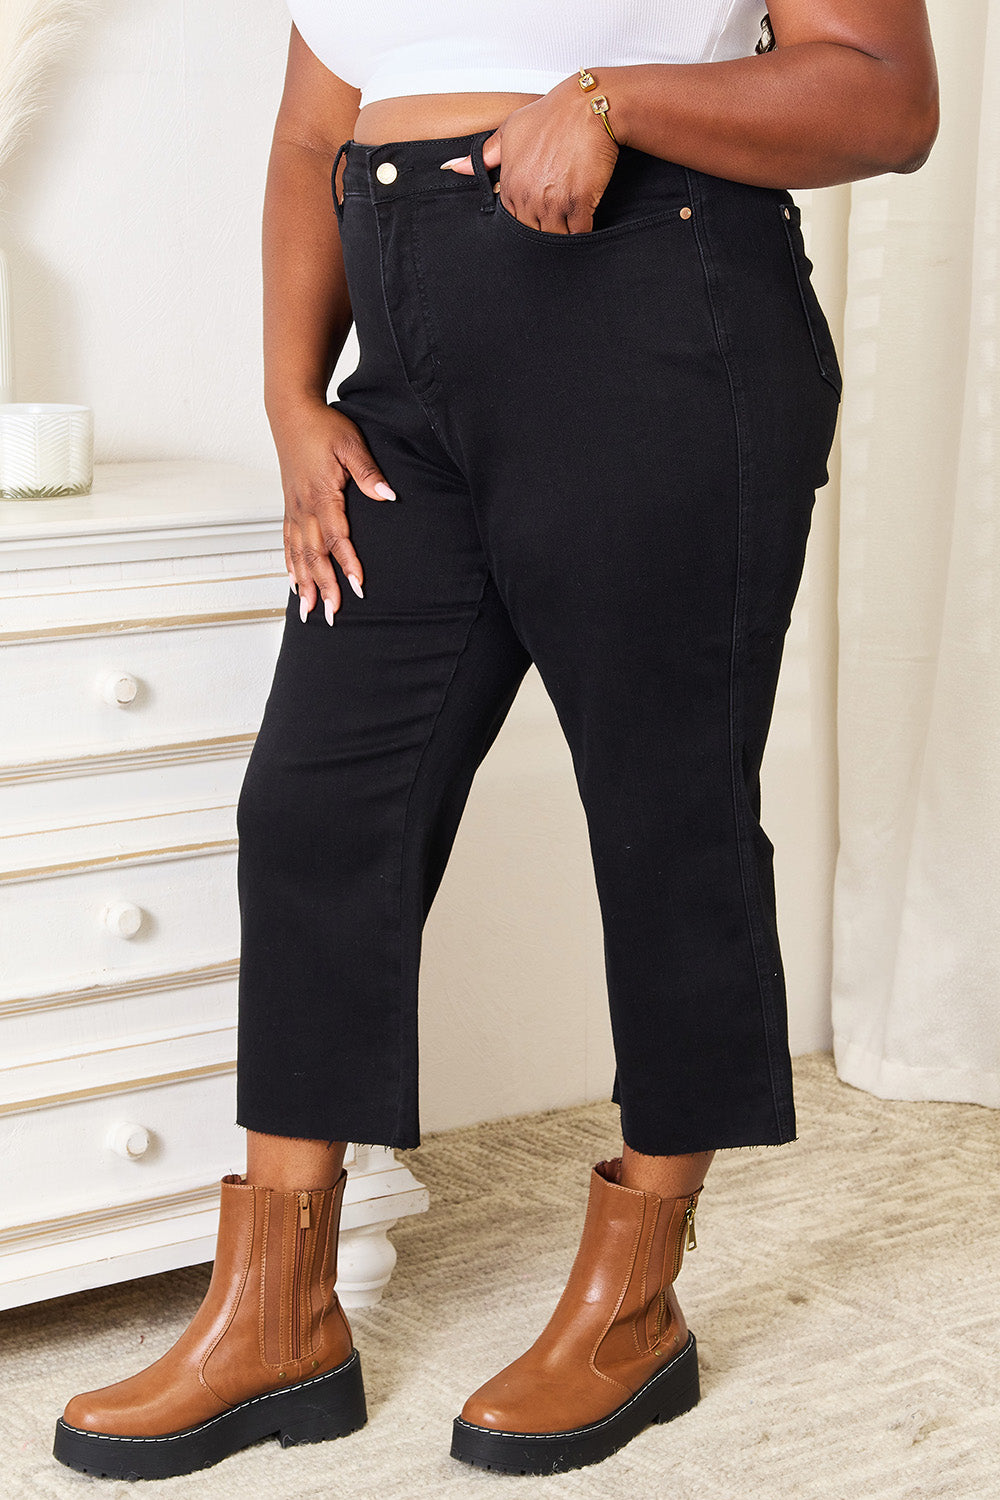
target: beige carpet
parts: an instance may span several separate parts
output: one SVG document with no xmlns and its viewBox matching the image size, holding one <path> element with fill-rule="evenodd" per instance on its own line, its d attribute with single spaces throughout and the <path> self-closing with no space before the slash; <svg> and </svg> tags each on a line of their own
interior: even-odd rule
<svg viewBox="0 0 1000 1500">
<path fill-rule="evenodd" d="M 535 1495 L 687 1500 L 969 1500 L 1000 1495 L 998 1288 L 1000 1284 L 999 1117 L 976 1106 L 884 1103 L 840 1084 L 826 1055 L 797 1062 L 800 1139 L 786 1148 L 724 1153 L 713 1168 L 699 1211 L 699 1250 L 687 1257 L 678 1288 L 701 1353 L 703 1403 L 674 1424 L 649 1429 L 602 1466 L 550 1478 L 505 1477 L 471 1470 L 448 1457 L 451 1420 L 467 1393 L 530 1343 L 548 1316 L 576 1248 L 591 1162 L 616 1150 L 615 1107 L 601 1104 L 432 1136 L 406 1158 L 431 1190 L 432 1210 L 393 1231 L 400 1261 L 383 1304 L 351 1318 L 365 1369 L 371 1419 L 364 1430 L 338 1442 L 284 1451 L 268 1441 L 196 1476 L 147 1484 L 92 1480 L 63 1469 L 50 1458 L 51 1426 L 69 1394 L 123 1377 L 162 1352 L 186 1323 L 206 1287 L 208 1267 L 196 1267 L 0 1314 L 0 1374 L 3 1384 L 0 1490 L 3 1500 L 71 1496 L 253 1497 L 257 1500 L 365 1500 L 433 1496 L 478 1500 Z"/>
</svg>

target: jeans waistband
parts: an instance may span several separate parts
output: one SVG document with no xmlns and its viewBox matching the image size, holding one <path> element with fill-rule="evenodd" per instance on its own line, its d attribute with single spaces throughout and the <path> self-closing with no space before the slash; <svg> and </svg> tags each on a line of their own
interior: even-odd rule
<svg viewBox="0 0 1000 1500">
<path fill-rule="evenodd" d="M 359 197 L 375 203 L 431 193 L 438 194 L 479 192 L 484 209 L 491 211 L 494 187 L 500 175 L 500 169 L 486 169 L 482 161 L 482 146 L 492 133 L 492 129 L 469 135 L 368 145 L 349 140 L 341 146 L 333 172 L 334 180 L 341 155 L 346 157 L 342 188 L 344 197 Z M 615 196 L 651 191 L 666 198 L 676 194 L 680 202 L 688 190 L 689 175 L 683 167 L 626 146 L 621 146 L 609 186 Z M 440 170 L 444 161 L 472 154 L 475 175 Z"/>
<path fill-rule="evenodd" d="M 474 177 L 440 169 L 444 161 L 469 155 L 477 142 L 482 143 L 493 131 L 484 131 L 474 135 L 394 142 L 373 146 L 349 140 L 340 150 L 346 155 L 343 183 L 344 195 L 358 195 L 375 200 L 391 199 L 431 191 L 462 191 L 477 186 Z"/>
</svg>

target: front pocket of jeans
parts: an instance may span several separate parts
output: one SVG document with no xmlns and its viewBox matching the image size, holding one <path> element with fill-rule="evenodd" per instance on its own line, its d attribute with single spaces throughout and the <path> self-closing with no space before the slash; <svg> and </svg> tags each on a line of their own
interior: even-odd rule
<svg viewBox="0 0 1000 1500">
<path fill-rule="evenodd" d="M 829 325 L 811 281 L 811 264 L 806 255 L 801 230 L 801 212 L 797 205 L 781 203 L 779 207 L 802 309 L 820 373 L 840 398 L 842 391 L 842 375 Z"/>
<path fill-rule="evenodd" d="M 563 234 L 541 230 L 521 223 L 504 205 L 497 196 L 497 218 L 518 234 L 535 243 L 575 248 L 585 244 L 594 244 L 673 221 L 680 229 L 688 225 L 691 217 L 689 210 L 686 218 L 682 216 L 683 206 L 657 209 L 647 214 L 640 214 L 598 229 L 574 234 Z"/>
</svg>

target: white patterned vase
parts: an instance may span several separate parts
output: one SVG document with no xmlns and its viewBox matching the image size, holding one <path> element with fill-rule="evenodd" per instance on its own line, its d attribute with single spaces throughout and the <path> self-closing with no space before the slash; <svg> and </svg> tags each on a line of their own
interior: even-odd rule
<svg viewBox="0 0 1000 1500">
<path fill-rule="evenodd" d="M 32 499 L 89 494 L 93 478 L 93 411 L 87 406 L 37 403 L 10 403 L 0 406 L 0 499 Z"/>
</svg>

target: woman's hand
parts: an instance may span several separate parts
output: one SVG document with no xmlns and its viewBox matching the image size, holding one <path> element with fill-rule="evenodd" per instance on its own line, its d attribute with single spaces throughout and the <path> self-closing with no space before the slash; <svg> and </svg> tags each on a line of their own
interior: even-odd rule
<svg viewBox="0 0 1000 1500">
<path fill-rule="evenodd" d="M 592 229 L 594 214 L 613 171 L 619 149 L 589 106 L 589 96 L 582 93 L 575 75 L 558 84 L 549 93 L 512 112 L 484 144 L 483 157 L 486 167 L 501 166 L 500 197 L 504 207 L 522 223 L 542 231 L 557 234 L 587 233 Z M 453 171 L 470 174 L 474 171 L 470 156 L 442 164 Z"/>
<path fill-rule="evenodd" d="M 349 538 L 344 492 L 348 477 L 372 500 L 392 500 L 396 498 L 374 460 L 357 426 L 346 415 L 318 400 L 288 408 L 277 418 L 271 416 L 271 425 L 280 465 L 285 504 L 284 545 L 290 585 L 300 597 L 300 616 L 303 621 L 322 595 L 326 620 L 331 626 L 341 602 L 341 591 L 330 556 L 334 557 L 356 593 L 363 598 L 363 569 Z"/>
</svg>

